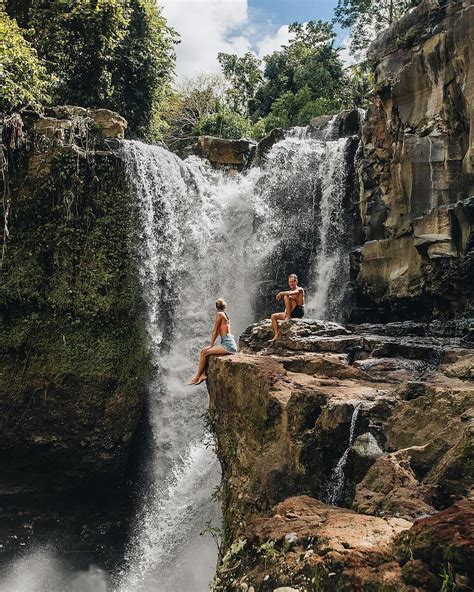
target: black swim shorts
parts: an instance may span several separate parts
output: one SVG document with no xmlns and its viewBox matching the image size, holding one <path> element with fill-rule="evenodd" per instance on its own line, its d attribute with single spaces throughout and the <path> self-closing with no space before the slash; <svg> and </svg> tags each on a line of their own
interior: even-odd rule
<svg viewBox="0 0 474 592">
<path fill-rule="evenodd" d="M 290 317 L 293 318 L 303 318 L 304 316 L 304 307 L 300 305 L 296 305 L 291 313 Z"/>
</svg>

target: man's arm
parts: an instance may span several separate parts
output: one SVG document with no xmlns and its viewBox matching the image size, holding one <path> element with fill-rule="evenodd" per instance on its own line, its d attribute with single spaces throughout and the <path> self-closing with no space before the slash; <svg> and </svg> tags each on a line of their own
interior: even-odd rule
<svg viewBox="0 0 474 592">
<path fill-rule="evenodd" d="M 299 294 L 299 293 L 303 292 L 303 288 L 299 288 L 292 290 L 279 292 L 277 295 L 277 300 L 280 300 L 282 297 L 287 296 L 294 296 Z"/>
</svg>

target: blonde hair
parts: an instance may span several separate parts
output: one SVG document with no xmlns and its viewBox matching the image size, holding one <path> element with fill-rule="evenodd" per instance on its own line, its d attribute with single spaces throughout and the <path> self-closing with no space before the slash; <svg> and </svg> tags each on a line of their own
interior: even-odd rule
<svg viewBox="0 0 474 592">
<path fill-rule="evenodd" d="M 227 304 L 224 299 L 220 298 L 216 301 L 216 306 L 217 310 L 222 311 L 226 310 Z"/>
<path fill-rule="evenodd" d="M 288 279 L 293 278 L 297 281 L 295 282 L 298 282 L 298 278 L 296 274 L 290 274 L 288 277 Z"/>
</svg>

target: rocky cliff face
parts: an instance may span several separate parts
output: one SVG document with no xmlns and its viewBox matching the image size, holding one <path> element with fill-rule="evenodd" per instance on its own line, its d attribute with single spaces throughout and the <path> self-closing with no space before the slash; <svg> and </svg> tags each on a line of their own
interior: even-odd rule
<svg viewBox="0 0 474 592">
<path fill-rule="evenodd" d="M 89 514 L 93 523 L 105 492 L 118 485 L 126 470 L 131 443 L 141 414 L 145 392 L 146 354 L 138 282 L 134 256 L 134 209 L 114 147 L 125 131 L 126 121 L 108 110 L 85 110 L 74 106 L 51 109 L 44 117 L 34 113 L 7 120 L 3 129 L 4 151 L 7 161 L 4 209 L 6 216 L 0 300 L 2 314 L 0 376 L 2 418 L 0 428 L 0 494 L 5 523 L 12 521 L 11 532 L 17 537 L 14 516 L 21 522 L 32 521 L 21 530 L 26 540 L 43 527 L 57 529 L 60 521 L 74 520 L 79 531 L 84 527 L 82 514 Z M 80 487 L 84 488 L 80 497 L 88 508 L 71 512 L 71 501 L 58 501 L 57 492 Z M 23 518 L 15 513 L 19 504 L 23 509 Z"/>
<path fill-rule="evenodd" d="M 365 308 L 378 311 L 382 319 L 392 316 L 452 316 L 472 309 L 474 272 L 473 127 L 474 82 L 473 51 L 474 8 L 469 1 L 425 1 L 376 40 L 370 49 L 369 58 L 374 64 L 377 91 L 362 128 L 362 147 L 358 170 L 360 189 L 358 239 L 363 245 L 352 254 L 352 269 L 359 295 L 354 318 L 364 318 Z"/>
<path fill-rule="evenodd" d="M 224 549 L 215 584 L 215 590 L 274 591 L 285 585 L 299 591 L 328 590 L 440 590 L 444 578 L 461 586 L 473 586 L 474 576 L 469 558 L 474 548 L 473 455 L 474 353 L 467 325 L 452 325 L 450 338 L 446 336 L 447 328 L 438 324 L 398 323 L 347 328 L 336 324 L 310 320 L 288 322 L 275 346 L 267 347 L 271 331 L 269 320 L 250 327 L 241 339 L 241 354 L 212 360 L 209 374 L 210 412 L 223 471 Z"/>
</svg>

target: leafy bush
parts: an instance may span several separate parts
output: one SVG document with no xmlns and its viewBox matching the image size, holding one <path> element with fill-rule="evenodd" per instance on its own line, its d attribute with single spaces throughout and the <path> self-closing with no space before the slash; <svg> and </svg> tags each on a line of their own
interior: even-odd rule
<svg viewBox="0 0 474 592">
<path fill-rule="evenodd" d="M 51 80 L 48 76 L 44 65 L 29 42 L 23 37 L 22 33 L 15 20 L 9 18 L 2 8 L 0 8 L 0 110 L 9 113 L 30 105 L 36 108 L 39 104 L 49 101 L 49 92 Z"/>
</svg>

